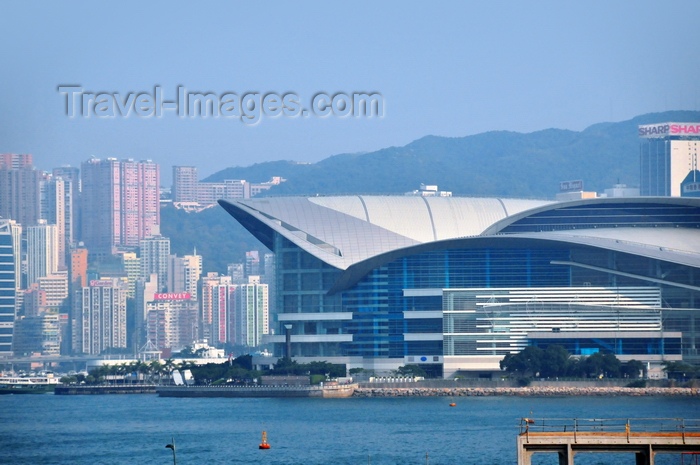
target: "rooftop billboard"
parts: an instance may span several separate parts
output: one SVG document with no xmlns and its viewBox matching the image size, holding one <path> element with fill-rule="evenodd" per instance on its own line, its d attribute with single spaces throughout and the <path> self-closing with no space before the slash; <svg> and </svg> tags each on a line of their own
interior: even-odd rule
<svg viewBox="0 0 700 465">
<path fill-rule="evenodd" d="M 640 138 L 661 138 L 668 137 L 691 136 L 695 136 L 700 138 L 700 123 L 661 123 L 638 126 L 638 134 Z"/>
</svg>

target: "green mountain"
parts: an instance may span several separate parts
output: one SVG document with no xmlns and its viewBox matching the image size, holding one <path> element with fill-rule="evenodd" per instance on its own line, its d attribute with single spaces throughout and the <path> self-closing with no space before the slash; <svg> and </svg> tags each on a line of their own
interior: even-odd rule
<svg viewBox="0 0 700 465">
<path fill-rule="evenodd" d="M 266 195 L 365 194 L 400 194 L 417 189 L 420 183 L 436 184 L 443 190 L 452 191 L 454 195 L 536 198 L 553 198 L 561 181 L 583 179 L 585 190 L 600 192 L 618 182 L 637 187 L 639 180 L 639 150 L 638 125 L 674 121 L 684 122 L 700 121 L 700 111 L 673 111 L 642 115 L 623 122 L 595 124 L 580 132 L 556 129 L 549 129 L 526 134 L 504 131 L 496 131 L 458 138 L 426 136 L 403 147 L 392 147 L 369 153 L 336 155 L 313 164 L 302 164 L 289 161 L 277 161 L 224 169 L 203 180 L 212 182 L 227 179 L 245 179 L 251 182 L 266 182 L 273 176 L 282 176 L 288 180 L 284 183 L 271 189 Z M 219 207 L 215 206 L 200 213 L 187 213 L 168 207 L 162 211 L 161 228 L 164 235 L 171 238 L 171 249 L 180 256 L 191 252 L 195 246 L 204 259 L 204 270 L 225 272 L 227 263 L 243 261 L 245 250 L 265 250 L 259 242 Z"/>
<path fill-rule="evenodd" d="M 192 254 L 195 248 L 197 253 L 202 256 L 204 272 L 215 271 L 225 274 L 228 264 L 244 262 L 245 251 L 256 250 L 267 250 L 262 244 L 221 208 L 217 205 L 198 213 L 188 213 L 170 206 L 161 209 L 161 233 L 171 241 L 171 253 L 180 256 Z"/>
<path fill-rule="evenodd" d="M 632 186 L 638 186 L 639 169 L 637 125 L 671 121 L 700 121 L 700 111 L 672 111 L 644 115 L 622 122 L 596 124 L 580 132 L 556 129 L 549 129 L 526 134 L 504 131 L 496 131 L 457 138 L 427 136 L 402 147 L 392 147 L 369 153 L 336 155 L 313 164 L 302 164 L 286 161 L 262 163 L 246 167 L 226 168 L 204 180 L 243 179 L 253 182 L 263 182 L 276 175 L 285 177 L 288 181 L 272 188 L 267 195 L 355 194 L 360 193 L 399 194 L 417 189 L 420 183 L 437 184 L 443 190 L 452 191 L 454 195 L 473 196 L 496 196 L 534 198 L 553 198 L 561 181 L 583 179 L 585 190 L 600 191 L 619 182 Z"/>
</svg>

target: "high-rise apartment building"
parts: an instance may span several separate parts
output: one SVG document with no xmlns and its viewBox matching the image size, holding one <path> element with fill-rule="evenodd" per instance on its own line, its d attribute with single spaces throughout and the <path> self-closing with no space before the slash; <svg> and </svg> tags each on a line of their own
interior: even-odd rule
<svg viewBox="0 0 700 465">
<path fill-rule="evenodd" d="M 66 260 L 67 262 L 66 250 L 73 240 L 71 231 L 72 211 L 72 185 L 70 181 L 65 181 L 59 177 L 54 177 L 50 175 L 46 175 L 42 181 L 41 186 L 41 218 L 47 221 L 48 224 L 56 225 L 58 238 L 57 244 L 58 246 L 59 269 L 66 269 Z"/>
<path fill-rule="evenodd" d="M 69 294 L 68 274 L 67 271 L 59 271 L 58 273 L 40 277 L 37 280 L 38 288 L 45 292 L 46 299 L 45 304 L 46 308 L 50 309 L 56 313 L 64 313 L 67 309 L 67 301 Z"/>
<path fill-rule="evenodd" d="M 127 348 L 126 305 L 128 288 L 125 280 L 115 279 L 92 280 L 88 287 L 84 287 L 81 292 L 81 311 L 79 322 L 78 352 L 91 355 L 97 355 L 110 348 Z"/>
<path fill-rule="evenodd" d="M 245 253 L 245 277 L 254 276 L 260 276 L 260 264 L 259 251 L 253 250 Z"/>
<path fill-rule="evenodd" d="M 40 314 L 46 310 L 46 291 L 41 289 L 38 283 L 32 283 L 24 292 L 23 307 L 22 316 L 35 316 Z"/>
<path fill-rule="evenodd" d="M 76 289 L 88 286 L 87 284 L 88 250 L 84 248 L 78 248 L 72 250 L 70 254 L 70 282 Z"/>
<path fill-rule="evenodd" d="M 17 312 L 21 305 L 22 300 L 21 296 L 22 282 L 22 255 L 23 251 L 22 246 L 22 226 L 14 220 L 5 220 L 7 229 L 8 229 L 12 239 L 12 253 L 14 262 L 15 278 L 15 287 L 17 299 L 15 308 Z M 0 228 L 4 221 L 0 219 Z"/>
<path fill-rule="evenodd" d="M 168 273 L 167 271 L 168 281 L 167 290 L 171 293 L 188 293 L 192 300 L 198 300 L 198 294 L 197 289 L 202 270 L 202 257 L 196 254 L 196 250 L 193 255 L 187 255 L 183 257 L 178 257 L 172 254 L 169 258 Z"/>
<path fill-rule="evenodd" d="M 60 322 L 60 315 L 55 312 L 45 312 L 37 315 L 20 317 L 17 321 L 15 329 L 14 354 L 17 356 L 30 356 L 35 354 L 56 356 L 60 354 L 61 341 Z"/>
<path fill-rule="evenodd" d="M 32 167 L 33 163 L 33 158 L 31 154 L 22 154 L 7 153 L 3 154 L 0 154 L 0 169 L 19 169 L 27 167 Z"/>
<path fill-rule="evenodd" d="M 134 298 L 136 294 L 136 285 L 137 281 L 141 276 L 140 259 L 135 252 L 125 252 L 121 254 L 122 256 L 122 264 L 127 277 L 129 290 L 128 295 L 129 298 Z"/>
<path fill-rule="evenodd" d="M 232 263 L 227 265 L 227 275 L 231 277 L 232 283 L 237 284 L 241 284 L 245 283 L 245 268 L 243 263 Z"/>
<path fill-rule="evenodd" d="M 28 165 L 10 160 L 9 164 L 0 164 L 0 217 L 17 221 L 24 227 L 35 225 L 40 217 L 40 188 L 42 176 L 40 171 Z"/>
<path fill-rule="evenodd" d="M 262 341 L 262 336 L 269 333 L 268 285 L 260 283 L 260 276 L 250 276 L 248 284 L 243 284 L 238 286 L 235 293 L 236 298 L 235 313 L 236 311 L 235 326 L 235 336 L 234 340 L 236 344 L 243 345 L 250 347 L 256 347 L 260 345 Z"/>
<path fill-rule="evenodd" d="M 167 349 L 180 350 L 197 340 L 198 329 L 197 314 L 197 303 L 189 298 L 189 293 L 156 293 L 153 301 L 147 303 L 146 331 L 147 339 L 160 350 Z"/>
<path fill-rule="evenodd" d="M 146 278 L 153 274 L 158 274 L 158 291 L 163 292 L 167 291 L 168 279 L 168 264 L 170 253 L 170 239 L 162 236 L 151 236 L 140 241 L 140 252 L 139 256 L 141 272 L 141 278 Z"/>
<path fill-rule="evenodd" d="M 235 303 L 235 293 L 237 285 L 231 284 L 229 281 L 211 286 L 212 300 L 212 343 L 219 346 L 229 343 L 235 343 L 235 328 L 236 324 Z"/>
<path fill-rule="evenodd" d="M 136 294 L 135 301 L 136 307 L 135 328 L 135 332 L 132 338 L 138 345 L 138 347 L 142 347 L 147 344 L 148 340 L 147 333 L 148 304 L 155 300 L 155 296 L 158 292 L 158 279 L 157 274 L 152 274 L 145 278 L 139 278 L 136 285 Z M 153 344 L 153 341 L 149 341 Z"/>
<path fill-rule="evenodd" d="M 201 304 L 200 323 L 200 338 L 210 341 L 215 344 L 229 343 L 234 334 L 233 323 L 236 317 L 232 313 L 234 303 L 234 294 L 236 285 L 232 284 L 230 276 L 221 276 L 214 272 L 210 272 L 205 276 L 201 278 L 201 295 L 200 300 Z"/>
<path fill-rule="evenodd" d="M 641 140 L 640 145 L 640 196 L 664 196 L 681 197 L 681 185 L 691 171 L 698 170 L 698 155 L 700 151 L 700 123 L 661 123 L 648 125 L 640 125 L 638 131 Z"/>
<path fill-rule="evenodd" d="M 81 237 L 91 254 L 100 255 L 111 255 L 121 248 L 137 248 L 140 240 L 153 234 L 158 228 L 160 221 L 159 198 L 159 166 L 149 160 L 138 162 L 131 160 L 118 161 L 112 157 L 105 160 L 92 159 L 83 163 L 81 169 L 82 197 L 82 233 Z"/>
<path fill-rule="evenodd" d="M 27 232 L 27 285 L 37 282 L 38 278 L 58 273 L 59 254 L 58 237 L 58 229 L 56 225 L 47 224 L 46 220 L 39 220 L 39 224 L 26 228 Z"/>
<path fill-rule="evenodd" d="M 213 286 L 220 283 L 222 278 L 217 272 L 208 272 L 206 275 L 201 277 L 201 286 L 200 284 L 201 294 L 199 297 L 200 305 L 200 312 L 199 316 L 200 326 L 200 339 L 209 341 L 209 342 L 213 341 L 212 336 L 213 306 Z M 226 276 L 227 281 L 231 283 L 231 278 Z"/>
<path fill-rule="evenodd" d="M 197 189 L 198 179 L 197 168 L 193 166 L 173 166 L 172 202 L 197 202 Z"/>
<path fill-rule="evenodd" d="M 16 286 L 17 272 L 15 265 L 15 249 L 13 241 L 13 232 L 10 220 L 4 219 L 0 219 L 0 356 L 12 355 L 13 339 L 13 332 L 15 316 L 15 305 L 17 290 Z"/>
<path fill-rule="evenodd" d="M 66 217 L 66 241 L 71 247 L 79 241 L 81 212 L 80 201 L 81 184 L 80 177 L 80 171 L 79 167 L 63 166 L 57 168 L 53 168 L 52 173 L 53 177 L 62 179 L 66 185 L 71 186 L 64 191 L 68 197 L 65 202 L 67 206 Z"/>
</svg>

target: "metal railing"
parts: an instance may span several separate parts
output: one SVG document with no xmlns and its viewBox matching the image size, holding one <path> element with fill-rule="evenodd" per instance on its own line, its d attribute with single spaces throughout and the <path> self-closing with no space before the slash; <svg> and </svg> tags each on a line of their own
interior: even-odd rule
<svg viewBox="0 0 700 465">
<path fill-rule="evenodd" d="M 685 433 L 700 433 L 700 419 L 668 418 L 615 418 L 601 419 L 557 418 L 536 418 L 521 418 L 519 422 L 520 434 L 541 433 L 571 433 L 575 436 L 580 433 L 624 433 L 628 436 L 632 433 L 678 433 L 685 439 Z"/>
</svg>

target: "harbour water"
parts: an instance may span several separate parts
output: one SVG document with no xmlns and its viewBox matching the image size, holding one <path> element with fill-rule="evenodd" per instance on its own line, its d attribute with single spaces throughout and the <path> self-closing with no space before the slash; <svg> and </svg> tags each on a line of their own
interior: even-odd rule
<svg viewBox="0 0 700 465">
<path fill-rule="evenodd" d="M 175 437 L 177 464 L 346 465 L 421 465 L 427 462 L 432 465 L 475 464 L 512 465 L 516 463 L 516 441 L 518 419 L 522 417 L 597 418 L 659 417 L 700 418 L 700 397 L 569 397 L 371 398 L 333 399 L 289 398 L 238 399 L 234 398 L 160 398 L 153 395 L 65 396 L 48 394 L 37 396 L 0 396 L 0 464 L 172 464 L 172 451 L 164 447 Z M 635 463 L 632 454 L 582 454 L 575 457 L 579 465 Z M 657 456 L 658 465 L 680 464 L 680 456 Z M 533 464 L 556 464 L 556 456 L 536 455 Z M 262 430 L 267 430 L 271 450 L 258 450 Z"/>
</svg>

